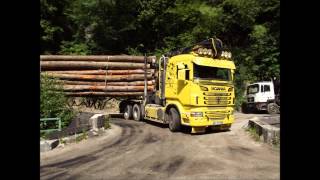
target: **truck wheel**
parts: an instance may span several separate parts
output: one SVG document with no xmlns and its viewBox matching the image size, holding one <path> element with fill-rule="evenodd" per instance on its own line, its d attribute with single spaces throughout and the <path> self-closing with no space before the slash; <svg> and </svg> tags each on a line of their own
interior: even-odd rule
<svg viewBox="0 0 320 180">
<path fill-rule="evenodd" d="M 180 131 L 181 129 L 181 125 L 180 116 L 178 112 L 175 108 L 171 108 L 169 111 L 169 119 L 167 120 L 169 120 L 168 124 L 169 122 L 169 127 L 170 131 L 175 132 Z"/>
<path fill-rule="evenodd" d="M 134 104 L 133 109 L 133 119 L 137 121 L 140 121 L 142 116 L 141 115 L 141 108 L 139 104 Z"/>
<path fill-rule="evenodd" d="M 125 106 L 124 113 L 124 119 L 127 120 L 131 119 L 132 118 L 132 114 L 134 113 L 132 113 L 133 109 L 132 111 L 132 105 L 128 104 Z"/>
<path fill-rule="evenodd" d="M 274 103 L 270 103 L 269 105 L 268 103 L 267 110 L 269 114 L 275 114 L 279 113 L 279 107 Z"/>
<path fill-rule="evenodd" d="M 249 113 L 249 110 L 246 103 L 242 103 L 241 108 L 242 113 L 247 114 Z"/>
</svg>

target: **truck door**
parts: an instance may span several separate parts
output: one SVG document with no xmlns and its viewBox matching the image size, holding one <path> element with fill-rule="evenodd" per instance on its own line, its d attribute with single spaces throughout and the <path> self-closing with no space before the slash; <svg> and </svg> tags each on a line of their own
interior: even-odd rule
<svg viewBox="0 0 320 180">
<path fill-rule="evenodd" d="M 261 86 L 261 91 L 262 101 L 265 102 L 266 102 L 270 99 L 274 99 L 274 96 L 272 90 L 271 92 L 271 88 L 270 85 L 266 84 L 262 85 Z"/>
</svg>

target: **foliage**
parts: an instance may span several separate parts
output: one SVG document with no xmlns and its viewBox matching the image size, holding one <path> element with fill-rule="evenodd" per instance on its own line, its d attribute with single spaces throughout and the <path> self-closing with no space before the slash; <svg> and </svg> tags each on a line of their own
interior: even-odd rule
<svg viewBox="0 0 320 180">
<path fill-rule="evenodd" d="M 261 80 L 269 80 L 275 77 L 279 78 L 280 74 L 280 31 L 280 0 L 270 0 L 266 1 L 256 0 L 130 0 L 93 0 L 55 1 L 41 0 L 40 30 L 41 48 L 41 54 L 118 54 L 155 55 L 159 56 L 165 52 L 190 45 L 210 37 L 216 36 L 222 40 L 227 48 L 231 50 L 237 67 L 236 76 L 237 97 L 241 98 L 245 87 L 246 83 Z"/>
<path fill-rule="evenodd" d="M 62 126 L 62 128 L 66 127 L 74 116 L 74 112 L 72 110 L 68 105 L 67 107 L 67 99 L 64 94 L 61 90 L 62 88 L 60 84 L 54 79 L 50 78 L 46 75 L 45 74 L 41 74 L 40 91 L 40 118 L 53 118 L 57 117 L 61 118 Z M 48 127 L 51 128 L 53 127 Z"/>
<path fill-rule="evenodd" d="M 104 124 L 105 122 L 104 127 L 106 129 L 107 129 L 111 127 L 110 122 L 110 116 L 109 115 L 105 115 L 105 119 Z"/>
</svg>

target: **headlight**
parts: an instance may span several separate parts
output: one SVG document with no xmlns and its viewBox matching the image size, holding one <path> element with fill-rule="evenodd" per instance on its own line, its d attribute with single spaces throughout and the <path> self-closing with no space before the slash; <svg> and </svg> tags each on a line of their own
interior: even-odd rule
<svg viewBox="0 0 320 180">
<path fill-rule="evenodd" d="M 192 112 L 190 113 L 191 117 L 203 117 L 203 113 L 201 112 Z"/>
</svg>

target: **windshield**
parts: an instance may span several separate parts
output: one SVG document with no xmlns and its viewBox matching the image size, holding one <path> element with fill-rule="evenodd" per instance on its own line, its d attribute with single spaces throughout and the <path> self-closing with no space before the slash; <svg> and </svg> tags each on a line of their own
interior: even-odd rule
<svg viewBox="0 0 320 180">
<path fill-rule="evenodd" d="M 199 66 L 201 65 L 194 64 L 194 78 L 197 79 L 195 78 L 210 80 L 216 80 L 231 81 L 231 73 L 230 69 L 213 67 L 203 66 Z"/>
<path fill-rule="evenodd" d="M 259 85 L 257 84 L 253 85 L 248 86 L 247 90 L 247 94 L 254 94 L 258 92 L 259 92 Z"/>
</svg>

